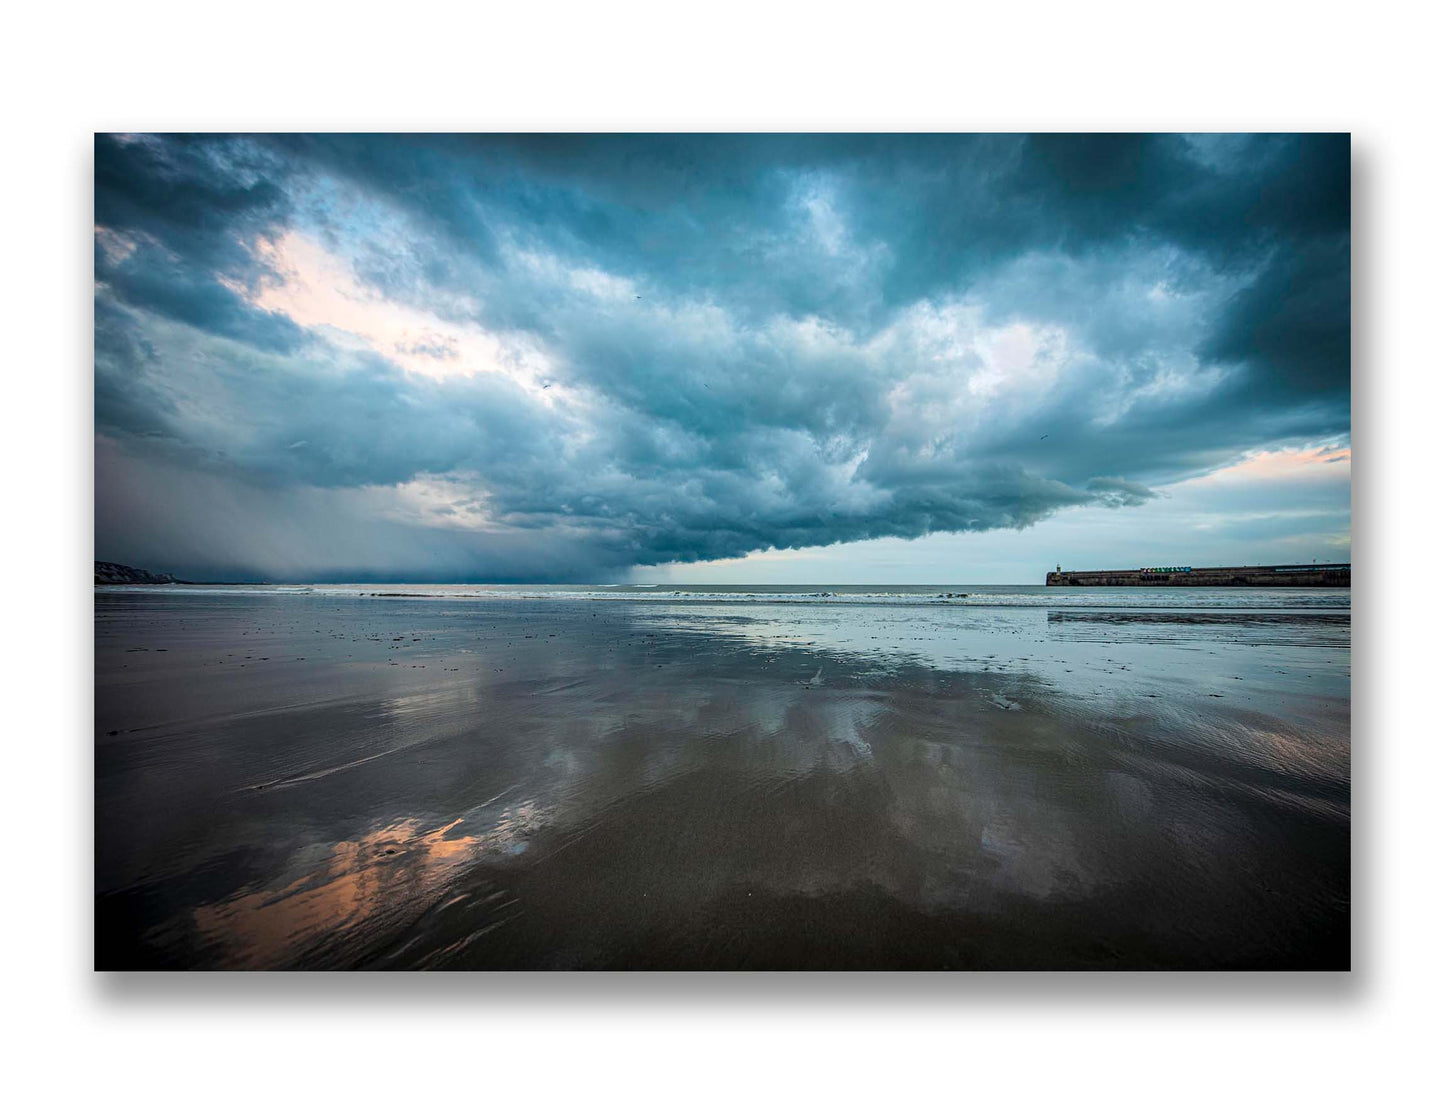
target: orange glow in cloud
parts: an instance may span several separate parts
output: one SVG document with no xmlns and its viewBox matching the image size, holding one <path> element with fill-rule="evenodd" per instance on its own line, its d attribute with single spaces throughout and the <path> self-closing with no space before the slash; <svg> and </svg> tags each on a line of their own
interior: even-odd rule
<svg viewBox="0 0 1445 1104">
<path fill-rule="evenodd" d="M 539 391 L 548 365 L 539 351 L 518 340 L 493 334 L 475 325 L 453 321 L 426 310 L 385 298 L 357 281 L 345 262 L 311 239 L 293 231 L 274 240 L 260 239 L 252 246 L 254 254 L 270 268 L 273 275 L 253 288 L 236 287 L 254 306 L 285 315 L 303 327 L 328 329 L 354 347 L 374 350 L 410 372 L 436 378 L 472 375 L 483 371 L 507 375 L 526 387 Z"/>
<path fill-rule="evenodd" d="M 1352 449 L 1345 447 L 1336 449 L 1306 449 L 1255 452 L 1235 464 L 1188 482 L 1220 485 L 1247 482 L 1313 479 L 1349 479 Z"/>
</svg>

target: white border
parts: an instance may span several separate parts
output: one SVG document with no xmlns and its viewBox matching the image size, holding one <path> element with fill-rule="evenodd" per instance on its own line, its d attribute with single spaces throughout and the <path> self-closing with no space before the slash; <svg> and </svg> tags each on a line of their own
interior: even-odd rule
<svg viewBox="0 0 1445 1104">
<path fill-rule="evenodd" d="M 230 1100 L 606 1095 L 706 1099 L 982 1096 L 1009 1100 L 1096 1094 L 1129 1099 L 1392 1098 L 1432 1083 L 1439 953 L 1439 709 L 1422 700 L 1438 679 L 1434 609 L 1440 426 L 1438 36 L 1418 7 L 1388 3 L 1030 4 L 983 10 L 954 5 L 629 4 L 306 6 L 294 2 L 205 7 L 191 3 L 21 7 L 7 15 L 5 164 L 6 474 L 9 702 L 3 776 L 10 831 L 5 888 L 7 1081 L 26 1099 L 75 1092 Z M 203 129 L 958 129 L 1326 129 L 1355 133 L 1355 882 L 1356 972 L 1337 977 L 1020 975 L 894 977 L 272 977 L 98 978 L 90 973 L 90 608 L 88 580 L 91 537 L 90 133 L 96 130 Z"/>
</svg>

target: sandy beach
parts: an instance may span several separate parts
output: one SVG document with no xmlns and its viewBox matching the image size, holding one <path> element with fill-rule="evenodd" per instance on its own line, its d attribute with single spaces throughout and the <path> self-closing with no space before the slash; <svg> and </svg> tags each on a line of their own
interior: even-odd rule
<svg viewBox="0 0 1445 1104">
<path fill-rule="evenodd" d="M 1036 595 L 1041 588 L 995 588 L 962 604 L 916 596 L 688 595 L 480 597 L 376 597 L 357 591 L 98 589 L 96 593 L 96 955 L 100 968 L 1124 968 L 1346 968 L 1349 963 L 1349 602 L 1345 596 L 1196 596 Z"/>
</svg>

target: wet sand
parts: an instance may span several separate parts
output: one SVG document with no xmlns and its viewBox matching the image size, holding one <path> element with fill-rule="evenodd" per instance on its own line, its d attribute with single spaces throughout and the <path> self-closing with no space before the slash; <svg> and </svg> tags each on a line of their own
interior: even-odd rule
<svg viewBox="0 0 1445 1104">
<path fill-rule="evenodd" d="M 1244 610 L 902 609 L 692 606 L 573 600 L 458 601 L 300 594 L 184 594 L 156 591 L 96 593 L 96 954 L 99 968 L 1291 968 L 1342 969 L 1349 966 L 1349 611 Z"/>
</svg>

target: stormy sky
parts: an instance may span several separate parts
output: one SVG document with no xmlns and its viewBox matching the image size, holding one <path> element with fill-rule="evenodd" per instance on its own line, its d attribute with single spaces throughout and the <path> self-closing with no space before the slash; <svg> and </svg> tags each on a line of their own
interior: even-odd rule
<svg viewBox="0 0 1445 1104">
<path fill-rule="evenodd" d="M 100 136 L 95 143 L 96 557 L 201 579 L 557 581 L 1040 582 L 1045 568 L 1350 558 L 1349 141 L 1338 135 L 785 136 Z"/>
</svg>

